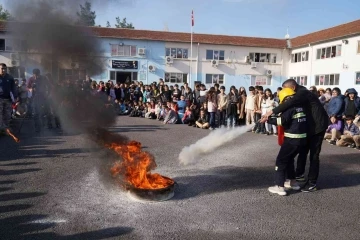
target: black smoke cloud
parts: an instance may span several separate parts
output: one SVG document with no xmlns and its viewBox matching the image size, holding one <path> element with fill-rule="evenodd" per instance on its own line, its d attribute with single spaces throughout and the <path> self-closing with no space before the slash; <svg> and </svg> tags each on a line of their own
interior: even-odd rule
<svg viewBox="0 0 360 240">
<path fill-rule="evenodd" d="M 83 1 L 71 0 L 66 1 L 52 0 L 11 0 L 11 11 L 18 21 L 9 23 L 8 27 L 14 36 L 26 43 L 26 47 L 28 51 L 25 55 L 25 64 L 31 62 L 32 66 L 42 69 L 44 73 L 49 72 L 54 76 L 49 78 L 52 87 L 51 96 L 45 101 L 51 101 L 51 106 L 60 117 L 61 123 L 67 132 L 73 132 L 85 134 L 102 148 L 112 143 L 123 144 L 130 142 L 126 137 L 108 131 L 108 127 L 112 126 L 117 118 L 112 106 L 106 107 L 109 102 L 101 97 L 93 96 L 88 89 L 83 90 L 73 82 L 69 84 L 65 79 L 56 79 L 54 70 L 68 63 L 75 57 L 81 69 L 85 69 L 89 75 L 99 74 L 103 69 L 104 56 L 98 38 L 92 34 L 91 28 L 76 26 L 76 12 Z M 118 160 L 119 156 L 113 153 L 100 162 L 103 176 L 109 176 L 109 166 L 113 165 L 114 157 Z M 132 167 L 137 167 L 137 161 L 144 159 L 140 157 L 131 162 Z M 151 156 L 152 161 L 149 167 L 154 168 L 156 164 Z M 115 177 L 122 182 L 124 175 Z M 109 180 L 104 177 L 104 181 Z M 117 2 L 114 0 L 110 3 Z"/>
<path fill-rule="evenodd" d="M 72 59 L 80 64 L 81 68 L 86 69 L 89 74 L 94 75 L 102 71 L 103 59 L 101 59 L 102 50 L 98 39 L 92 33 L 90 28 L 76 26 L 77 19 L 76 12 L 79 8 L 80 1 L 31 0 L 21 1 L 16 0 L 11 2 L 11 13 L 16 17 L 16 22 L 10 22 L 8 26 L 17 39 L 21 39 L 25 43 L 26 49 L 34 55 L 37 53 L 41 56 L 39 63 L 44 70 L 51 72 L 56 64 L 65 64 Z"/>
<path fill-rule="evenodd" d="M 115 122 L 115 116 L 114 112 L 106 108 L 104 102 L 94 97 L 87 91 L 75 91 L 81 87 L 75 87 L 73 81 L 69 87 L 64 87 L 64 82 L 68 79 L 58 79 L 59 74 L 56 69 L 63 68 L 68 68 L 72 61 L 76 61 L 81 69 L 85 69 L 88 75 L 96 75 L 103 71 L 103 64 L 106 60 L 103 56 L 103 50 L 98 38 L 95 37 L 89 27 L 81 27 L 76 25 L 77 19 L 76 12 L 79 11 L 79 4 L 83 4 L 85 1 L 73 0 L 10 0 L 7 6 L 16 20 L 15 22 L 9 22 L 7 27 L 14 36 L 14 37 L 22 40 L 26 47 L 27 53 L 22 53 L 21 57 L 25 67 L 35 67 L 42 70 L 42 74 L 51 73 L 50 79 L 52 87 L 51 95 L 49 100 L 60 118 L 62 125 L 70 131 L 75 131 L 85 133 L 89 133 L 96 138 L 101 136 L 98 134 L 93 134 L 96 129 L 109 127 Z"/>
</svg>

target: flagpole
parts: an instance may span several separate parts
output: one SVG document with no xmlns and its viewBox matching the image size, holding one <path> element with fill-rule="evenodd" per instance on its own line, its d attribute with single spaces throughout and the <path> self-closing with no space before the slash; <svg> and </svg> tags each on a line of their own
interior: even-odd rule
<svg viewBox="0 0 360 240">
<path fill-rule="evenodd" d="M 193 52 L 193 30 L 194 20 L 193 11 L 192 9 L 191 24 L 191 41 L 190 56 L 190 69 L 189 84 L 191 88 L 192 85 L 192 60 L 193 54 L 192 56 Z"/>
<path fill-rule="evenodd" d="M 192 56 L 193 52 L 193 27 L 191 27 L 191 42 L 190 57 L 190 86 L 193 86 L 191 85 L 192 83 L 192 62 L 193 54 Z"/>
</svg>

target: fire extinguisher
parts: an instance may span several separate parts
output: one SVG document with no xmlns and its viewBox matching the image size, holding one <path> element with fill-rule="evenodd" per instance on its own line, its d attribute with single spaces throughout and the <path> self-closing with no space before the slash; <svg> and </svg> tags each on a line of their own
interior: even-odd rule
<svg viewBox="0 0 360 240">
<path fill-rule="evenodd" d="M 281 146 L 283 144 L 284 140 L 284 128 L 281 126 L 277 126 L 278 136 L 278 144 Z"/>
</svg>

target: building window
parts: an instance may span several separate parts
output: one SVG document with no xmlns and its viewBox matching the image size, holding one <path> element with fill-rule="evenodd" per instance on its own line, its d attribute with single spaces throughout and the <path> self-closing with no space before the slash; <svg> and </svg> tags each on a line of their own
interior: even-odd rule
<svg viewBox="0 0 360 240">
<path fill-rule="evenodd" d="M 248 54 L 251 62 L 263 62 L 276 63 L 276 54 L 270 53 L 256 53 L 252 52 Z"/>
<path fill-rule="evenodd" d="M 25 77 L 25 68 L 23 67 L 8 67 L 8 71 L 10 75 L 14 77 L 16 79 L 24 79 Z"/>
<path fill-rule="evenodd" d="M 73 81 L 80 80 L 84 80 L 86 76 L 86 70 L 82 69 L 59 69 L 59 80 L 64 81 L 69 80 Z"/>
<path fill-rule="evenodd" d="M 5 50 L 8 51 L 19 51 L 23 50 L 22 45 L 22 41 L 18 39 L 6 39 L 6 45 Z"/>
<path fill-rule="evenodd" d="M 110 76 L 109 80 L 114 80 L 115 82 L 116 78 L 116 72 L 114 71 L 110 71 Z"/>
<path fill-rule="evenodd" d="M 299 85 L 306 86 L 307 84 L 307 76 L 299 76 L 295 77 L 290 77 L 290 79 L 292 79 L 296 80 L 296 81 Z"/>
<path fill-rule="evenodd" d="M 222 60 L 226 59 L 224 57 L 224 52 L 226 51 L 220 50 L 206 50 L 206 59 L 209 60 Z"/>
<path fill-rule="evenodd" d="M 137 55 L 136 50 L 136 46 L 124 45 L 112 44 L 111 47 L 111 56 L 124 56 L 126 57 L 135 56 Z"/>
<path fill-rule="evenodd" d="M 25 49 L 25 41 L 19 39 L 15 39 L 10 38 L 6 39 L 0 39 L 0 51 L 24 51 Z"/>
<path fill-rule="evenodd" d="M 220 84 L 224 84 L 224 75 L 222 74 L 206 74 L 206 84 L 213 84 L 217 83 Z"/>
<path fill-rule="evenodd" d="M 109 71 L 109 80 L 115 81 L 118 82 L 126 82 L 128 80 L 127 78 L 132 81 L 134 81 L 138 80 L 138 73 L 136 72 L 132 72 L 114 71 Z M 119 74 L 116 73 L 119 72 Z M 124 74 L 121 74 L 122 73 Z"/>
<path fill-rule="evenodd" d="M 0 39 L 0 51 L 5 51 L 5 39 Z"/>
<path fill-rule="evenodd" d="M 170 56 L 176 59 L 187 59 L 188 57 L 188 49 L 180 48 L 167 48 L 165 49 L 166 53 L 166 56 Z"/>
<path fill-rule="evenodd" d="M 271 77 L 265 76 L 260 76 L 256 75 L 258 76 L 253 75 L 252 77 L 251 75 L 251 85 L 256 86 L 271 85 Z"/>
<path fill-rule="evenodd" d="M 356 72 L 355 81 L 355 85 L 360 85 L 360 72 Z"/>
<path fill-rule="evenodd" d="M 319 86 L 328 85 L 339 85 L 339 81 L 340 75 L 338 74 L 325 74 L 323 75 L 315 75 L 315 85 Z"/>
<path fill-rule="evenodd" d="M 328 47 L 325 48 L 317 49 L 317 54 L 316 59 L 323 59 L 336 57 L 341 56 L 341 50 L 342 46 L 340 45 L 337 45 Z"/>
<path fill-rule="evenodd" d="M 359 55 L 360 53 L 360 41 L 358 41 L 357 52 Z M 1 46 L 1 45 L 0 44 L 0 46 Z"/>
<path fill-rule="evenodd" d="M 182 74 L 184 73 L 165 73 L 165 80 L 164 78 L 165 83 L 186 83 L 187 81 L 187 75 L 186 73 Z"/>
<path fill-rule="evenodd" d="M 309 55 L 309 51 L 303 51 L 305 52 L 301 52 L 292 54 L 291 62 L 293 63 L 300 62 L 308 61 Z"/>
<path fill-rule="evenodd" d="M 137 81 L 138 79 L 138 72 L 133 72 L 132 75 L 132 80 Z"/>
</svg>

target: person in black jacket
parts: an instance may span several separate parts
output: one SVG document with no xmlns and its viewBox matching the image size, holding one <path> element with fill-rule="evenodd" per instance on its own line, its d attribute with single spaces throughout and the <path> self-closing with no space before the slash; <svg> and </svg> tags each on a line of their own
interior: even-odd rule
<svg viewBox="0 0 360 240">
<path fill-rule="evenodd" d="M 165 85 L 164 90 L 162 93 L 162 95 L 165 103 L 166 102 L 171 102 L 172 100 L 171 95 L 172 97 L 172 92 L 167 85 Z"/>
<path fill-rule="evenodd" d="M 172 98 L 176 98 L 176 100 L 179 100 L 181 95 L 181 90 L 179 90 L 178 85 L 179 84 L 175 84 L 174 86 L 174 90 L 172 92 Z"/>
<path fill-rule="evenodd" d="M 280 116 L 273 115 L 268 121 L 268 123 L 273 125 L 282 126 L 284 130 L 284 140 L 276 160 L 276 185 L 268 188 L 271 193 L 275 193 L 281 195 L 287 195 L 285 189 L 294 190 L 300 190 L 300 187 L 295 180 L 294 159 L 300 152 L 306 151 L 308 126 L 307 125 L 307 119 L 304 108 L 300 105 L 295 105 L 282 112 Z M 293 89 L 287 88 L 283 88 L 279 93 L 280 104 L 284 104 L 293 97 L 295 93 Z"/>
<path fill-rule="evenodd" d="M 304 175 L 307 156 L 310 151 L 310 166 L 308 175 L 308 179 L 302 190 L 304 192 L 310 192 L 318 190 L 316 185 L 319 173 L 319 157 L 325 132 L 329 124 L 329 119 L 325 110 L 319 100 L 318 97 L 304 87 L 297 84 L 294 79 L 287 79 L 282 85 L 282 87 L 292 89 L 297 93 L 290 100 L 280 105 L 267 113 L 266 117 L 283 112 L 292 107 L 297 106 L 304 106 L 307 111 L 308 132 L 308 136 L 307 138 L 308 142 L 306 151 L 299 152 L 296 171 L 296 179 L 299 181 L 305 181 Z M 265 117 L 262 121 L 267 121 Z"/>
<path fill-rule="evenodd" d="M 48 107 L 49 99 L 48 100 L 49 94 L 50 86 L 48 78 L 40 74 L 41 73 L 39 69 L 33 69 L 33 77 L 29 78 L 28 85 L 29 90 L 31 90 L 32 94 L 32 102 L 33 106 L 32 106 L 34 117 L 35 131 L 40 133 L 41 129 L 42 121 L 43 116 L 46 116 L 48 127 L 49 129 L 52 128 L 52 124 L 51 115 Z"/>
<path fill-rule="evenodd" d="M 7 73 L 7 68 L 6 64 L 2 63 L 0 63 L 0 116 L 0 130 L 3 134 L 6 131 L 10 131 L 10 124 L 12 108 L 12 102 L 18 101 L 17 100 L 17 93 L 15 85 L 15 82 L 13 77 Z"/>
</svg>

